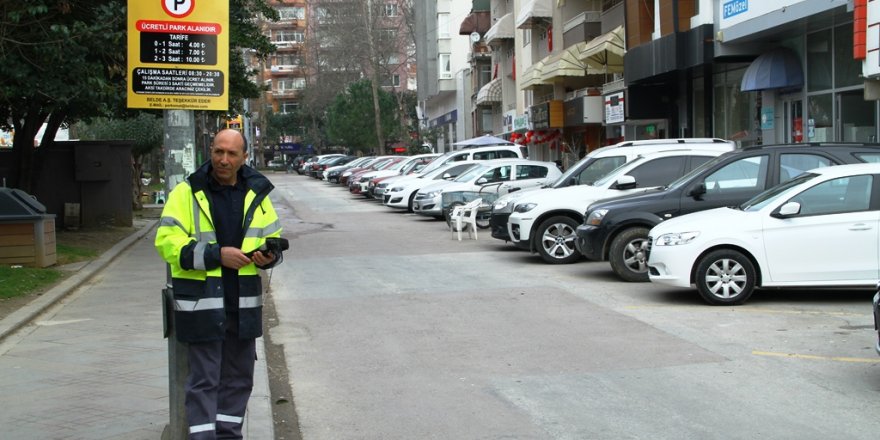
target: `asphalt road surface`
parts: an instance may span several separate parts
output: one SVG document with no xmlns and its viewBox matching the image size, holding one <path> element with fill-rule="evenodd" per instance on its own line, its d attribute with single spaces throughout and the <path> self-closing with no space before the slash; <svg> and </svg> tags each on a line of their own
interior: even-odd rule
<svg viewBox="0 0 880 440">
<path fill-rule="evenodd" d="M 271 288 L 279 323 L 271 332 L 272 341 L 283 346 L 303 439 L 875 439 L 880 437 L 880 357 L 875 353 L 870 291 L 758 291 L 745 306 L 707 307 L 693 290 L 619 282 L 607 264 L 583 261 L 572 265 L 546 265 L 538 258 L 493 238 L 482 229 L 477 240 L 454 240 L 444 222 L 392 210 L 337 186 L 297 174 L 268 174 L 276 187 L 273 197 L 292 249 L 272 274 Z"/>
</svg>

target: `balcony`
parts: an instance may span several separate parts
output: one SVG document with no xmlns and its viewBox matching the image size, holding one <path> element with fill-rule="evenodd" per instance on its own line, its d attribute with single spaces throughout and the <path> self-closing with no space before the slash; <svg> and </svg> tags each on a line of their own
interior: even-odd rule
<svg viewBox="0 0 880 440">
<path fill-rule="evenodd" d="M 270 74 L 274 77 L 282 76 L 295 75 L 301 75 L 303 72 L 303 67 L 298 65 L 274 65 L 269 68 Z"/>
<path fill-rule="evenodd" d="M 563 28 L 563 43 L 566 48 L 580 42 L 588 41 L 600 35 L 601 33 L 601 11 L 585 11 L 564 23 Z"/>
<path fill-rule="evenodd" d="M 276 46 L 276 49 L 280 51 L 293 50 L 299 50 L 303 43 L 298 41 L 275 41 L 271 42 Z"/>
<path fill-rule="evenodd" d="M 302 90 L 300 89 L 277 89 L 271 91 L 271 96 L 276 99 L 283 98 L 300 98 Z"/>
</svg>

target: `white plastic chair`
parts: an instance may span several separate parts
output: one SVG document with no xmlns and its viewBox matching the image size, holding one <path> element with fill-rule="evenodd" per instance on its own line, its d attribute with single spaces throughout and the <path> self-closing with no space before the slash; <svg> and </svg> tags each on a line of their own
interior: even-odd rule
<svg viewBox="0 0 880 440">
<path fill-rule="evenodd" d="M 476 217 L 480 206 L 482 202 L 482 198 L 478 198 L 468 203 L 455 207 L 451 215 L 451 224 L 453 227 L 453 232 L 457 232 L 459 241 L 462 240 L 461 232 L 466 226 L 468 229 L 468 236 L 477 240 L 477 232 Z"/>
</svg>

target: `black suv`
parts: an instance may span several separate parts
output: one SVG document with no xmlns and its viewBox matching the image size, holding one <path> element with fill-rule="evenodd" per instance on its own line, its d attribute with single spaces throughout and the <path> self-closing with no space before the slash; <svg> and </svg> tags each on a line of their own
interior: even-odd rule
<svg viewBox="0 0 880 440">
<path fill-rule="evenodd" d="M 584 223 L 577 228 L 576 248 L 590 260 L 609 260 L 614 272 L 627 281 L 648 281 L 647 253 L 648 233 L 651 228 L 664 220 L 690 213 L 719 207 L 739 205 L 761 192 L 812 168 L 851 163 L 880 162 L 880 144 L 848 143 L 811 143 L 806 144 L 772 145 L 749 147 L 724 154 L 704 164 L 665 187 L 641 193 L 602 200 L 590 205 L 585 212 Z"/>
</svg>

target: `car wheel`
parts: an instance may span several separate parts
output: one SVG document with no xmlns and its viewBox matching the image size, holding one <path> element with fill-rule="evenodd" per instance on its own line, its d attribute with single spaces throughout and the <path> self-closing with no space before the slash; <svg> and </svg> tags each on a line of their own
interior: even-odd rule
<svg viewBox="0 0 880 440">
<path fill-rule="evenodd" d="M 575 229 L 578 223 L 569 217 L 563 216 L 557 216 L 544 221 L 537 229 L 533 238 L 538 253 L 546 263 L 555 264 L 568 264 L 576 262 L 581 258 L 581 254 L 575 249 L 575 239 L 576 241 Z"/>
<path fill-rule="evenodd" d="M 416 195 L 416 191 L 413 191 L 409 198 L 407 207 L 407 211 L 411 213 L 414 212 L 414 199 Z"/>
<path fill-rule="evenodd" d="M 731 305 L 742 304 L 752 295 L 756 282 L 756 271 L 754 266 L 748 258 L 740 252 L 732 250 L 717 250 L 706 255 L 698 261 L 696 273 L 696 285 L 700 294 L 704 300 L 713 305 Z"/>
<path fill-rule="evenodd" d="M 491 210 L 487 211 L 478 212 L 476 219 L 476 224 L 479 229 L 486 229 L 490 228 L 491 224 L 490 225 L 491 219 Z"/>
<path fill-rule="evenodd" d="M 649 281 L 647 261 L 648 229 L 640 227 L 626 229 L 615 237 L 610 246 L 609 255 L 609 261 L 614 272 L 624 280 L 630 282 L 645 282 Z"/>
</svg>

